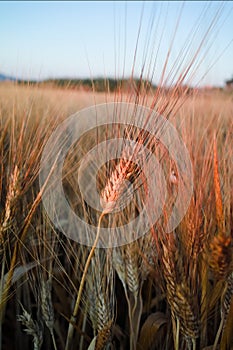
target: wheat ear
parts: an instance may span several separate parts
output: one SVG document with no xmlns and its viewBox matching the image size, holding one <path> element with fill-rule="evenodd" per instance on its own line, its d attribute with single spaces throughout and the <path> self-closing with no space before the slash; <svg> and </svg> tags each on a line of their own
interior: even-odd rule
<svg viewBox="0 0 233 350">
<path fill-rule="evenodd" d="M 21 322 L 24 327 L 25 327 L 24 330 L 27 334 L 33 336 L 33 344 L 34 350 L 40 350 L 41 347 L 43 342 L 43 335 L 38 323 L 37 322 L 33 320 L 32 315 L 25 309 L 21 303 L 20 304 L 23 311 L 22 315 L 18 315 L 17 318 L 18 321 Z"/>
<path fill-rule="evenodd" d="M 85 300 L 90 318 L 94 332 L 94 336 L 96 336 L 96 348 L 103 349 L 109 341 L 111 335 L 111 331 L 113 320 L 113 312 L 114 298 L 113 285 L 114 287 L 113 278 L 113 274 L 112 261 L 111 256 L 107 256 L 108 252 L 104 250 L 96 250 L 92 259 L 86 280 L 86 295 L 87 303 Z"/>
<path fill-rule="evenodd" d="M 50 332 L 53 343 L 54 349 L 57 350 L 56 341 L 55 342 L 54 331 L 54 311 L 53 307 L 51 294 L 52 286 L 52 279 L 51 275 L 47 281 L 43 280 L 42 278 L 41 285 L 41 308 L 42 314 L 44 321 Z"/>
</svg>

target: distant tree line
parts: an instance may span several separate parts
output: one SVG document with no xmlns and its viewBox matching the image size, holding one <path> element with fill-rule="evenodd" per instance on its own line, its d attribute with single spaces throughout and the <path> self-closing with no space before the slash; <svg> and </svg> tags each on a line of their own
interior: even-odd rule
<svg viewBox="0 0 233 350">
<path fill-rule="evenodd" d="M 32 81 L 24 80 L 17 80 L 17 84 L 30 85 L 50 85 L 65 88 L 77 89 L 94 90 L 98 92 L 107 92 L 105 91 L 113 92 L 120 88 L 122 90 L 138 90 L 145 89 L 147 90 L 152 89 L 156 89 L 156 85 L 154 85 L 150 82 L 146 80 L 138 79 L 115 79 L 111 78 L 103 79 L 105 78 L 85 79 L 76 79 L 61 78 L 57 79 L 49 79 L 41 81 L 37 81 L 33 80 Z"/>
</svg>

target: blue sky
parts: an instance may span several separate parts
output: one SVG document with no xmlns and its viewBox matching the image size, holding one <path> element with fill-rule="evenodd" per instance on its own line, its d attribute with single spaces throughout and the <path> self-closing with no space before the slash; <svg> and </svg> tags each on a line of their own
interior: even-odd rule
<svg viewBox="0 0 233 350">
<path fill-rule="evenodd" d="M 168 84 L 173 78 L 168 74 L 171 69 L 177 77 L 180 71 L 190 63 L 216 12 L 221 6 L 221 2 L 141 2 L 137 1 L 119 2 L 54 2 L 20 2 L 0 1 L 0 73 L 8 74 L 27 79 L 39 79 L 61 77 L 78 78 L 102 76 L 120 77 L 130 75 L 134 61 L 134 55 L 141 18 L 141 27 L 135 64 L 135 76 L 139 75 L 145 61 L 145 77 L 152 72 L 152 68 L 155 61 L 154 83 L 159 81 L 169 47 L 171 50 L 165 76 L 168 76 Z M 190 81 L 195 83 L 201 81 L 201 85 L 223 85 L 225 79 L 231 78 L 233 74 L 233 2 L 226 2 L 220 16 L 203 45 L 198 57 L 200 62 Z M 173 44 L 171 45 L 180 11 L 181 15 Z M 185 54 L 185 47 L 189 51 Z M 178 66 L 182 62 L 183 66 Z"/>
</svg>

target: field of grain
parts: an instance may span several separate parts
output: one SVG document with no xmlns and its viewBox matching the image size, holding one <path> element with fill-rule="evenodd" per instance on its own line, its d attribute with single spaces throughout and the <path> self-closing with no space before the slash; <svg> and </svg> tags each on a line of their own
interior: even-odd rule
<svg viewBox="0 0 233 350">
<path fill-rule="evenodd" d="M 197 91 L 187 95 L 160 92 L 154 100 L 156 92 L 152 91 L 148 95 L 134 93 L 110 94 L 44 87 L 19 86 L 12 83 L 1 83 L 0 88 L 0 260 L 1 264 L 0 289 L 0 349 L 34 349 L 141 349 L 145 350 L 158 349 L 233 349 L 233 216 L 232 212 L 233 198 L 233 141 L 233 98 L 230 92 L 217 90 Z M 155 108 L 175 126 L 187 147 L 193 167 L 193 190 L 187 213 L 172 233 L 165 233 L 163 226 L 172 210 L 172 202 L 164 204 L 163 214 L 145 235 L 129 244 L 115 248 L 95 249 L 80 244 L 66 237 L 49 219 L 43 206 L 42 193 L 38 179 L 42 152 L 49 137 L 58 125 L 72 114 L 86 107 L 116 100 L 123 100 L 150 106 L 153 99 Z M 114 164 L 99 180 L 104 190 L 116 180 L 108 182 L 114 171 Z M 81 209 L 74 206 L 90 222 L 99 220 L 91 213 L 84 204 Z M 75 177 L 67 173 L 67 194 L 75 185 Z M 76 151 L 79 158 L 87 142 L 87 138 L 83 138 Z M 74 158 L 70 157 L 66 166 L 69 171 L 74 170 Z M 133 210 L 130 206 L 119 220 L 127 220 L 128 211 Z M 107 228 L 110 223 L 107 219 L 103 223 Z M 74 196 L 80 193 L 76 189 Z"/>
</svg>

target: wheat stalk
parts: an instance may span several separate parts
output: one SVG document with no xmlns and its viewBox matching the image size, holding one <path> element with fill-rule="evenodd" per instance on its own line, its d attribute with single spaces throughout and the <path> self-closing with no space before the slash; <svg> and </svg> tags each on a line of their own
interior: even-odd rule
<svg viewBox="0 0 233 350">
<path fill-rule="evenodd" d="M 85 282 L 85 281 L 90 263 L 93 256 L 99 239 L 101 223 L 103 216 L 104 218 L 105 212 L 103 212 L 100 216 L 98 224 L 97 232 L 96 237 L 90 252 L 86 261 L 79 288 L 74 308 L 73 313 L 71 317 L 71 321 L 69 325 L 65 350 L 69 350 L 71 345 L 73 335 L 74 331 L 74 327 L 73 324 L 75 324 L 78 311 Z"/>
</svg>

